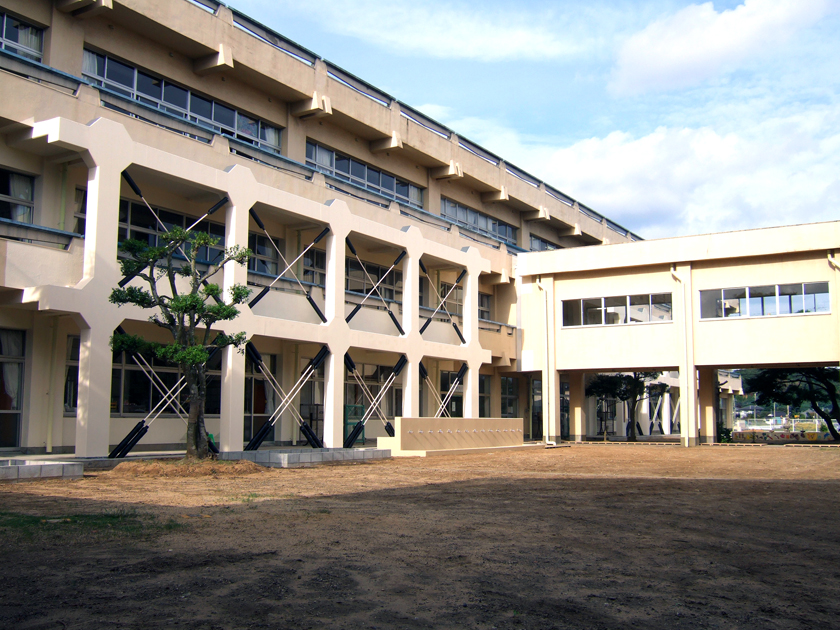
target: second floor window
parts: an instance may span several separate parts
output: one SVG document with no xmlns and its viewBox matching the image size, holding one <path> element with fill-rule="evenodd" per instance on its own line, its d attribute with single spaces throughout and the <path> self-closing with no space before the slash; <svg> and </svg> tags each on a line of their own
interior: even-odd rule
<svg viewBox="0 0 840 630">
<path fill-rule="evenodd" d="M 148 74 L 132 66 L 105 55 L 84 50 L 83 74 L 95 84 L 109 89 L 129 98 L 174 115 L 210 128 L 218 134 L 236 138 L 280 155 L 280 129 L 229 106 L 201 95 L 168 80 Z"/>
<path fill-rule="evenodd" d="M 483 213 L 467 207 L 449 199 L 441 197 L 441 215 L 455 223 L 477 232 L 485 234 L 511 245 L 516 245 L 518 229 Z"/>
<path fill-rule="evenodd" d="M 306 142 L 306 161 L 307 165 L 329 174 L 339 179 L 349 182 L 410 206 L 422 209 L 422 189 L 395 176 L 310 141 Z"/>
<path fill-rule="evenodd" d="M 560 248 L 559 246 L 544 239 L 534 235 L 530 235 L 530 250 L 535 252 L 540 251 L 552 251 Z"/>
<path fill-rule="evenodd" d="M 2 29 L 0 33 L 0 47 L 9 51 L 41 63 L 43 55 L 43 30 L 7 14 L 0 12 L 0 25 Z"/>
<path fill-rule="evenodd" d="M 0 217 L 24 223 L 32 223 L 34 204 L 34 177 L 0 169 Z"/>
</svg>

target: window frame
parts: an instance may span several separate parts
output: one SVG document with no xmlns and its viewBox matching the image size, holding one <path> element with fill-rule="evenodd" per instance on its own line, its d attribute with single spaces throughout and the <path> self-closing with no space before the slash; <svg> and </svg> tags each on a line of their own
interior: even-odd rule
<svg viewBox="0 0 840 630">
<path fill-rule="evenodd" d="M 278 155 L 282 155 L 281 149 L 283 128 L 265 121 L 225 103 L 204 95 L 168 79 L 147 71 L 110 55 L 85 48 L 86 65 L 93 65 L 97 68 L 95 72 L 83 69 L 82 75 L 95 85 L 114 91 L 128 98 L 208 128 L 220 135 L 230 137 L 253 145 Z M 108 72 L 111 62 L 124 66 L 132 71 L 132 82 L 130 86 L 108 77 Z M 158 80 L 160 84 L 160 97 L 142 91 L 137 80 L 141 76 Z M 166 101 L 166 90 L 168 86 L 185 92 L 185 106 Z M 209 102 L 211 109 L 209 117 L 195 111 L 192 106 L 194 97 L 198 100 Z M 233 114 L 232 124 L 221 120 L 221 113 L 217 117 L 217 110 L 230 110 Z M 250 132 L 247 127 L 257 123 L 256 134 Z M 96 64 L 91 64 L 88 55 L 95 56 Z M 99 63 L 102 59 L 102 75 L 98 74 Z M 268 136 L 275 136 L 275 141 L 269 141 Z"/>
<path fill-rule="evenodd" d="M 40 63 L 44 62 L 43 61 L 44 36 L 46 29 L 34 25 L 25 20 L 12 15 L 5 11 L 0 11 L 0 48 Z M 7 26 L 10 19 L 15 21 L 37 32 L 40 37 L 40 49 L 35 49 L 7 38 L 6 33 Z"/>
<path fill-rule="evenodd" d="M 827 280 L 807 282 L 790 282 L 774 284 L 759 284 L 752 286 L 715 289 L 699 289 L 698 294 L 700 309 L 700 321 L 713 321 L 725 319 L 762 319 L 770 317 L 782 317 L 831 314 L 831 282 Z M 775 292 L 775 299 L 770 313 L 753 314 L 754 300 L 761 299 L 761 311 L 766 310 L 766 295 L 752 296 L 752 291 L 757 291 L 774 286 Z M 793 300 L 788 300 L 788 312 L 784 312 L 782 298 L 799 296 L 803 311 L 791 312 L 793 308 Z M 705 308 L 710 308 L 712 304 L 703 304 L 706 299 L 715 299 L 714 315 L 710 316 L 704 313 Z M 726 314 L 726 302 L 738 300 L 738 309 Z M 782 288 L 799 286 L 800 293 L 782 293 Z M 808 292 L 808 287 L 825 285 L 825 291 L 816 291 Z M 819 296 L 825 296 L 824 309 L 819 310 L 820 300 Z M 808 296 L 812 296 L 813 310 L 808 310 Z M 740 311 L 743 303 L 745 312 Z"/>
<path fill-rule="evenodd" d="M 517 240 L 519 228 L 498 219 L 490 215 L 466 206 L 446 197 L 441 196 L 441 217 L 467 229 L 491 237 L 508 245 L 517 246 Z"/>
<path fill-rule="evenodd" d="M 575 298 L 562 300 L 561 328 L 581 328 L 597 326 L 664 324 L 673 322 L 673 293 L 661 292 L 648 294 L 636 294 L 621 296 L 610 296 L 594 298 Z M 647 305 L 648 321 L 634 320 L 632 316 L 633 307 L 639 307 L 643 304 L 633 304 L 631 298 L 647 297 Z M 654 320 L 654 304 L 669 304 L 668 319 L 659 318 Z M 607 314 L 619 313 L 620 311 L 608 309 L 624 309 L 619 321 L 608 322 Z M 654 298 L 670 295 L 670 302 L 660 301 L 654 302 Z M 597 312 L 599 316 L 598 321 L 589 316 Z M 577 310 L 573 307 L 577 303 Z"/>
</svg>

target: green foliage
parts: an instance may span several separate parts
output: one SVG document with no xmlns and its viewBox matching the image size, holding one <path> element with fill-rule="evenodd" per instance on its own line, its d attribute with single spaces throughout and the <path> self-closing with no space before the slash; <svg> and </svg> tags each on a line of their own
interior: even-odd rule
<svg viewBox="0 0 840 630">
<path fill-rule="evenodd" d="M 588 385 L 585 392 L 586 396 L 607 397 L 613 397 L 624 402 L 635 400 L 643 396 L 647 383 L 658 378 L 661 372 L 635 372 L 631 374 L 598 374 Z"/>
<path fill-rule="evenodd" d="M 830 419 L 837 419 L 840 406 L 838 402 L 838 388 L 840 388 L 840 369 L 832 367 L 816 367 L 810 368 L 757 370 L 746 375 L 744 379 L 745 391 L 756 394 L 756 404 L 763 406 L 774 402 L 796 408 L 808 404 L 826 423 L 826 427 L 835 441 L 840 441 L 840 435 Z"/>
<path fill-rule="evenodd" d="M 251 292 L 246 286 L 236 285 L 230 289 L 229 301 L 225 301 L 222 288 L 209 281 L 229 262 L 245 265 L 252 254 L 250 249 L 235 246 L 224 249 L 221 258 L 205 269 L 196 263 L 197 253 L 203 248 L 216 246 L 219 239 L 204 232 L 192 232 L 177 227 L 158 237 L 158 246 L 130 239 L 121 243 L 120 249 L 125 256 L 120 263 L 125 276 L 143 280 L 148 287 L 129 286 L 111 290 L 110 302 L 121 306 L 127 304 L 158 311 L 149 318 L 151 322 L 170 331 L 173 341 L 167 344 L 150 343 L 136 336 L 115 334 L 110 341 L 114 350 L 132 353 L 153 354 L 159 359 L 180 366 L 187 380 L 190 408 L 187 435 L 187 456 L 207 457 L 207 440 L 203 423 L 206 364 L 213 349 L 232 345 L 239 348 L 246 342 L 245 333 L 219 334 L 210 342 L 212 326 L 218 322 L 234 320 L 239 314 L 238 306 L 247 300 Z M 175 259 L 176 255 L 186 255 L 187 261 Z"/>
</svg>

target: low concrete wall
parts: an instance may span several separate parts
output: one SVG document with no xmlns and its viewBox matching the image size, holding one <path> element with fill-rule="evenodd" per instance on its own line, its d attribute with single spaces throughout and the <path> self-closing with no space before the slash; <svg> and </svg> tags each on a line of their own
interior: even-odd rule
<svg viewBox="0 0 840 630">
<path fill-rule="evenodd" d="M 0 460 L 0 481 L 16 481 L 55 478 L 74 479 L 83 477 L 83 463 L 33 461 L 17 459 Z"/>
<path fill-rule="evenodd" d="M 394 423 L 396 435 L 392 438 L 378 438 L 377 447 L 390 449 L 393 456 L 423 456 L 431 452 L 450 452 L 466 450 L 504 448 L 524 445 L 524 421 L 520 418 L 407 418 L 397 417 Z"/>
<path fill-rule="evenodd" d="M 367 461 L 387 459 L 392 455 L 388 450 L 379 448 L 351 449 L 336 448 L 332 449 L 308 449 L 278 449 L 250 451 L 240 451 L 222 452 L 218 455 L 220 460 L 248 460 L 262 466 L 273 468 L 306 467 L 331 462 Z"/>
</svg>

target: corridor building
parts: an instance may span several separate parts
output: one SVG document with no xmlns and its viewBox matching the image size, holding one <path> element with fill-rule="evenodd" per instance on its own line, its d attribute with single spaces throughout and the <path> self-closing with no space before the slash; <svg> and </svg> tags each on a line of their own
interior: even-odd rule
<svg viewBox="0 0 840 630">
<path fill-rule="evenodd" d="M 683 327 L 674 286 L 686 291 L 684 259 L 668 257 L 668 240 L 648 243 L 569 196 L 230 7 L 213 0 L 0 0 L 0 319 L 0 449 L 102 456 L 160 401 L 160 393 L 133 358 L 111 352 L 109 341 L 116 327 L 160 341 L 167 339 L 141 309 L 111 306 L 107 297 L 120 280 L 118 244 L 127 237 L 154 243 L 163 229 L 121 175 L 126 170 L 166 226 L 196 227 L 220 238 L 219 246 L 242 245 L 256 252 L 246 268 L 229 263 L 220 276 L 224 289 L 243 283 L 269 294 L 219 331 L 245 330 L 286 392 L 324 344 L 329 358 L 297 396 L 294 406 L 330 447 L 341 447 L 348 427 L 366 406 L 360 387 L 346 372 L 344 357 L 350 355 L 374 395 L 402 355 L 408 363 L 383 403 L 386 417 L 430 415 L 462 365 L 468 365 L 463 384 L 448 406 L 454 417 L 523 417 L 529 439 L 584 439 L 600 430 L 580 398 L 585 374 L 649 365 L 680 373 L 672 383 L 695 393 L 695 371 L 702 363 L 662 354 L 633 361 L 623 358 L 636 341 L 617 355 L 612 325 L 638 306 L 647 314 L 646 351 L 667 344 L 654 320 L 668 318 L 671 330 Z M 238 450 L 268 420 L 278 401 L 248 357 L 228 348 L 209 367 L 207 423 L 223 450 Z M 138 448 L 184 448 L 185 423 L 167 407 Z M 611 300 L 616 291 L 597 279 L 584 290 L 603 259 L 616 262 L 606 273 L 627 280 L 625 312 L 611 302 L 592 308 L 591 298 Z M 672 400 L 667 411 L 680 414 L 683 443 L 697 442 L 696 394 L 680 410 Z M 823 305 L 827 299 L 834 275 L 815 271 L 796 280 Z M 298 444 L 303 439 L 290 412 L 276 424 L 267 443 Z M 155 362 L 150 367 L 167 388 L 178 380 L 178 368 Z M 652 247 L 652 275 L 635 262 L 634 247 Z M 606 332 L 577 335 L 576 325 L 593 323 L 596 311 Z M 668 435 L 661 411 L 641 432 Z M 369 422 L 364 441 L 386 435 L 382 423 Z M 837 229 L 833 227 L 818 240 L 822 259 Z M 200 256 L 209 265 L 219 252 L 211 248 Z M 203 218 L 208 209 L 227 199 L 215 215 Z M 726 291 L 732 284 L 722 279 L 713 288 Z M 700 300 L 696 291 L 678 299 Z"/>
</svg>

